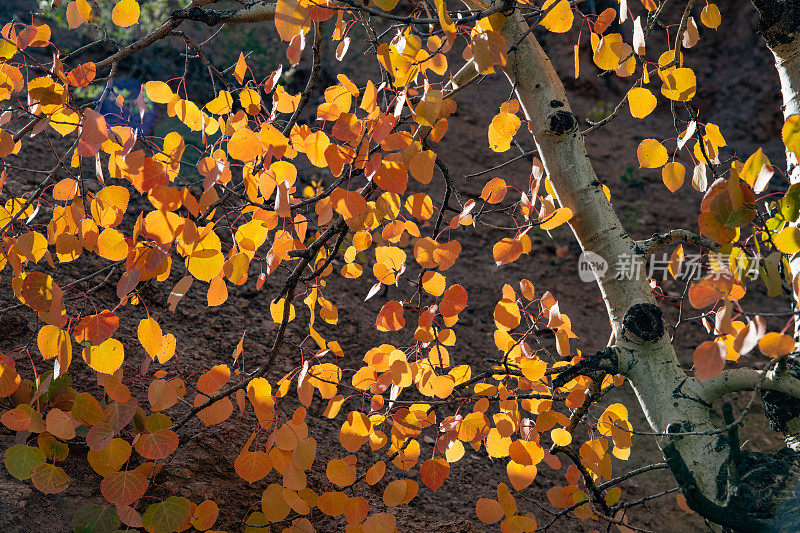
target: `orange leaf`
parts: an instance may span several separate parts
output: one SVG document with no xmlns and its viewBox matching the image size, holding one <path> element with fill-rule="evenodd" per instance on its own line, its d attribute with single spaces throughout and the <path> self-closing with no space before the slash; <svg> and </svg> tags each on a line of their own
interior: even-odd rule
<svg viewBox="0 0 800 533">
<path fill-rule="evenodd" d="M 76 436 L 75 428 L 77 424 L 71 415 L 57 408 L 53 408 L 48 413 L 46 419 L 46 428 L 49 433 L 62 440 L 70 440 Z"/>
<path fill-rule="evenodd" d="M 125 506 L 130 505 L 137 501 L 143 496 L 146 491 L 148 484 L 147 478 L 137 470 L 130 471 L 119 471 L 111 473 L 102 480 L 101 485 L 101 494 L 110 502 Z"/>
<path fill-rule="evenodd" d="M 198 412 L 198 416 L 206 427 L 220 423 L 228 419 L 231 415 L 234 409 L 233 404 L 229 397 L 224 397 Z M 208 399 L 203 394 L 198 394 L 195 402 L 195 406 L 200 405 Z"/>
<path fill-rule="evenodd" d="M 495 244 L 493 248 L 493 255 L 496 265 L 499 266 L 514 262 L 521 256 L 523 249 L 521 242 L 519 240 L 506 237 Z"/>
<path fill-rule="evenodd" d="M 96 73 L 96 65 L 92 62 L 87 62 L 69 71 L 67 75 L 67 80 L 69 84 L 75 87 L 85 87 L 94 80 Z"/>
<path fill-rule="evenodd" d="M 435 457 L 426 461 L 420 468 L 421 479 L 426 486 L 435 492 L 440 488 L 449 475 L 450 469 L 449 463 L 443 457 Z"/>
<path fill-rule="evenodd" d="M 493 524 L 499 521 L 503 516 L 503 510 L 499 502 L 493 499 L 481 498 L 476 503 L 476 514 L 481 521 L 486 524 Z"/>
<path fill-rule="evenodd" d="M 401 303 L 397 301 L 388 301 L 382 308 L 377 318 L 376 323 L 377 329 L 380 331 L 396 331 L 402 329 L 405 325 L 405 321 L 403 315 L 403 307 Z"/>
<path fill-rule="evenodd" d="M 794 341 L 792 337 L 788 335 L 774 332 L 768 332 L 759 340 L 758 344 L 759 348 L 764 355 L 775 358 L 791 353 L 794 349 Z"/>
<path fill-rule="evenodd" d="M 116 314 L 108 310 L 105 310 L 98 314 L 85 317 L 78 322 L 73 331 L 73 335 L 76 341 L 81 344 L 91 343 L 92 344 L 99 344 L 110 338 L 117 329 L 119 325 L 119 319 Z"/>
<path fill-rule="evenodd" d="M 237 457 L 234 463 L 234 467 L 237 474 L 249 483 L 253 483 L 265 477 L 272 470 L 272 465 L 267 453 L 260 451 L 249 451 L 246 447 Z"/>
<path fill-rule="evenodd" d="M 679 189 L 683 185 L 685 177 L 685 168 L 680 162 L 668 162 L 662 169 L 662 180 L 667 188 L 673 193 Z"/>
<path fill-rule="evenodd" d="M 694 351 L 693 356 L 693 360 L 695 376 L 701 381 L 705 381 L 714 377 L 724 368 L 725 362 L 726 347 L 723 343 L 715 341 L 705 341 L 698 346 Z"/>
<path fill-rule="evenodd" d="M 356 480 L 356 471 L 355 467 L 340 459 L 334 459 L 329 461 L 326 468 L 326 475 L 331 482 L 340 487 L 344 487 L 352 485 Z"/>
<path fill-rule="evenodd" d="M 701 309 L 710 305 L 727 296 L 731 291 L 733 287 L 733 282 L 729 275 L 725 275 L 721 273 L 712 273 L 691 286 L 688 293 L 690 304 L 696 309 Z"/>
<path fill-rule="evenodd" d="M 210 529 L 215 523 L 219 514 L 219 509 L 217 504 L 212 500 L 205 500 L 196 507 L 191 519 L 191 524 L 196 530 L 203 531 Z"/>
<path fill-rule="evenodd" d="M 230 377 L 230 368 L 225 364 L 221 364 L 215 366 L 198 378 L 197 389 L 202 393 L 210 396 L 214 394 L 227 382 Z"/>
<path fill-rule="evenodd" d="M 501 178 L 495 178 L 486 183 L 486 184 L 483 188 L 481 194 L 481 198 L 488 203 L 493 204 L 499 203 L 504 199 L 508 189 L 506 182 Z"/>
</svg>

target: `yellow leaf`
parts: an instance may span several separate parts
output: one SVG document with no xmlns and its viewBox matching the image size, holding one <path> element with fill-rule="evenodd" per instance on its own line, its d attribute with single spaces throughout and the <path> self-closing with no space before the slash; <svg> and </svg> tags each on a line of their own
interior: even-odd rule
<svg viewBox="0 0 800 533">
<path fill-rule="evenodd" d="M 773 236 L 773 243 L 778 250 L 785 254 L 793 254 L 800 251 L 800 229 L 793 226 L 782 229 L 777 235 Z"/>
<path fill-rule="evenodd" d="M 203 117 L 202 113 L 196 104 L 192 101 L 180 99 L 175 105 L 175 116 L 193 131 L 200 131 L 203 127 Z"/>
<path fill-rule="evenodd" d="M 644 139 L 640 144 L 637 150 L 637 154 L 640 166 L 644 168 L 658 168 L 664 165 L 668 159 L 668 154 L 666 149 L 660 142 L 655 139 Z"/>
<path fill-rule="evenodd" d="M 168 104 L 173 98 L 174 94 L 170 87 L 165 82 L 159 81 L 149 81 L 145 83 L 145 90 L 149 99 L 155 103 Z"/>
<path fill-rule="evenodd" d="M 112 374 L 121 367 L 124 359 L 124 348 L 120 341 L 110 338 L 96 346 L 85 347 L 83 353 L 83 358 L 90 367 L 99 373 Z"/>
<path fill-rule="evenodd" d="M 506 152 L 510 147 L 511 141 L 518 129 L 521 123 L 520 119 L 514 114 L 502 112 L 494 117 L 489 127 L 488 134 L 490 148 L 496 152 Z"/>
<path fill-rule="evenodd" d="M 329 137 L 322 131 L 317 131 L 305 138 L 304 145 L 304 150 L 311 164 L 319 168 L 323 168 L 327 167 L 327 162 L 325 156 L 325 150 L 330 144 Z"/>
<path fill-rule="evenodd" d="M 112 11 L 112 21 L 117 25 L 121 27 L 127 27 L 131 26 L 139 21 L 140 11 L 140 7 L 136 0 L 120 0 L 115 6 Z"/>
<path fill-rule="evenodd" d="M 127 257 L 129 249 L 128 245 L 122 233 L 113 228 L 109 228 L 104 230 L 99 236 L 97 242 L 97 252 L 100 256 L 112 261 L 116 261 L 124 259 Z"/>
<path fill-rule="evenodd" d="M 673 193 L 679 189 L 683 185 L 685 176 L 685 168 L 680 162 L 669 162 L 662 168 L 662 179 L 666 187 Z"/>
<path fill-rule="evenodd" d="M 311 28 L 311 21 L 310 14 L 307 8 L 302 5 L 296 0 L 278 0 L 275 15 L 275 22 L 276 28 L 280 37 L 283 41 L 289 42 L 302 31 L 308 33 Z"/>
<path fill-rule="evenodd" d="M 540 225 L 540 228 L 547 231 L 554 229 L 559 226 L 568 221 L 572 218 L 573 214 L 572 210 L 568 208 L 559 208 L 547 219 Z"/>
<path fill-rule="evenodd" d="M 559 446 L 568 446 L 572 441 L 572 436 L 566 429 L 562 428 L 556 428 L 551 431 L 551 437 L 554 443 Z"/>
<path fill-rule="evenodd" d="M 696 78 L 694 72 L 689 68 L 678 68 L 664 75 L 661 91 L 664 96 L 675 101 L 688 101 L 692 99 L 696 92 Z"/>
<path fill-rule="evenodd" d="M 208 103 L 205 107 L 210 113 L 220 115 L 230 113 L 233 102 L 231 94 L 227 91 L 223 90 L 213 100 Z"/>
<path fill-rule="evenodd" d="M 573 22 L 573 15 L 569 0 L 547 0 L 542 7 L 542 12 L 547 13 L 540 22 L 542 26 L 555 33 L 565 33 L 571 29 Z"/>
<path fill-rule="evenodd" d="M 642 119 L 649 115 L 655 108 L 657 104 L 657 99 L 648 88 L 638 87 L 632 89 L 628 94 L 628 99 L 631 115 L 635 118 Z"/>
<path fill-rule="evenodd" d="M 721 23 L 721 15 L 718 7 L 714 4 L 707 4 L 703 9 L 701 13 L 701 22 L 706 26 L 712 29 L 717 29 Z"/>
<path fill-rule="evenodd" d="M 163 335 L 161 328 L 155 319 L 151 318 L 145 318 L 140 321 L 137 331 L 138 337 L 147 354 L 154 360 L 162 347 Z"/>
<path fill-rule="evenodd" d="M 281 298 L 281 299 L 277 301 L 271 302 L 270 306 L 270 310 L 271 316 L 274 322 L 279 323 L 283 322 L 285 299 Z M 286 321 L 291 322 L 295 317 L 295 309 L 293 305 L 289 304 L 288 320 Z"/>
</svg>

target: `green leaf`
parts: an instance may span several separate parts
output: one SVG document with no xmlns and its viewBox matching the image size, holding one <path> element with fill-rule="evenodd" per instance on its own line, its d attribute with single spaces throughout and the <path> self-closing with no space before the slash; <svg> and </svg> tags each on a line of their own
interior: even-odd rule
<svg viewBox="0 0 800 533">
<path fill-rule="evenodd" d="M 191 503 L 188 499 L 181 497 L 171 496 L 160 503 L 150 505 L 145 512 L 142 519 L 143 527 L 150 533 L 172 533 L 176 531 L 190 519 L 193 512 L 193 508 Z"/>
<path fill-rule="evenodd" d="M 45 453 L 37 447 L 29 446 L 20 444 L 7 449 L 5 453 L 4 460 L 6 468 L 11 475 L 20 480 L 26 480 L 31 478 L 33 469 L 45 462 Z"/>
<path fill-rule="evenodd" d="M 116 532 L 120 525 L 120 521 L 114 508 L 92 504 L 80 508 L 74 513 L 71 525 L 73 533 L 107 533 Z"/>
<path fill-rule="evenodd" d="M 800 213 L 800 184 L 791 184 L 785 195 L 780 202 L 780 210 L 784 219 L 789 222 L 796 222 Z"/>
</svg>

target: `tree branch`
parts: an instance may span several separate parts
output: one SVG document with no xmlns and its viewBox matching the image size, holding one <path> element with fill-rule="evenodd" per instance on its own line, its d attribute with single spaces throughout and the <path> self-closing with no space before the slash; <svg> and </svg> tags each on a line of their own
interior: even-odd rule
<svg viewBox="0 0 800 533">
<path fill-rule="evenodd" d="M 768 368 L 761 370 L 746 368 L 733 368 L 724 370 L 711 379 L 702 383 L 703 396 L 706 401 L 710 402 L 727 394 L 748 390 L 755 390 L 760 384 L 762 390 L 779 392 L 795 398 L 800 398 L 800 380 L 790 372 L 785 371 L 781 372 L 774 364 Z"/>
<path fill-rule="evenodd" d="M 310 99 L 317 87 L 318 77 L 321 70 L 321 44 L 322 40 L 321 23 L 315 21 L 314 26 L 313 57 L 313 61 L 311 71 L 306 86 L 296 107 L 289 120 L 282 130 L 284 135 L 289 135 L 299 116 Z"/>
<path fill-rule="evenodd" d="M 562 387 L 572 380 L 579 376 L 596 377 L 598 373 L 607 374 L 618 374 L 617 350 L 613 347 L 608 347 L 583 360 L 559 373 L 552 381 L 553 387 L 558 388 Z"/>
<path fill-rule="evenodd" d="M 638 253 L 645 256 L 649 256 L 654 251 L 659 248 L 666 246 L 674 242 L 679 241 L 696 245 L 702 248 L 714 251 L 719 250 L 719 245 L 704 237 L 684 229 L 675 229 L 659 234 L 653 234 L 651 238 L 643 240 L 636 241 L 636 248 Z"/>
<path fill-rule="evenodd" d="M 276 11 L 276 4 L 261 1 L 249 5 L 241 9 L 220 11 L 216 10 L 204 10 L 197 7 L 191 7 L 184 9 L 176 10 L 171 13 L 172 19 L 180 21 L 187 20 L 204 23 L 209 26 L 213 26 L 225 23 L 245 23 L 269 21 L 274 19 Z"/>
</svg>

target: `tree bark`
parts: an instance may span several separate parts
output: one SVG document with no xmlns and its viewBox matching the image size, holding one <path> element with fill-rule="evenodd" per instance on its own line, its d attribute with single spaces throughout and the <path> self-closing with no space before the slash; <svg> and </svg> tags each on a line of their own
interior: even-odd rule
<svg viewBox="0 0 800 533">
<path fill-rule="evenodd" d="M 771 526 L 760 520 L 777 515 L 768 508 L 751 514 L 752 507 L 738 506 L 738 471 L 735 457 L 740 457 L 738 444 L 732 454 L 728 434 L 716 432 L 710 417 L 712 403 L 706 386 L 683 372 L 645 275 L 640 271 L 633 279 L 618 279 L 607 275 L 597 280 L 617 343 L 596 359 L 598 368 L 623 374 L 631 384 L 653 430 L 659 433 L 707 432 L 713 434 L 665 436 L 657 439 L 671 469 L 690 505 L 703 516 L 730 529 L 763 530 Z M 604 194 L 588 156 L 576 117 L 571 112 L 564 88 L 548 58 L 521 15 L 517 12 L 508 16 L 502 32 L 507 44 L 520 43 L 510 55 L 505 72 L 515 91 L 528 122 L 540 155 L 559 202 L 574 211 L 570 226 L 583 251 L 596 253 L 610 265 L 615 265 L 619 258 L 640 256 L 643 250 L 627 233 Z M 755 387 L 756 382 L 744 380 L 738 386 Z M 591 369 L 591 360 L 581 364 Z M 609 356 L 615 359 L 608 365 Z"/>
<path fill-rule="evenodd" d="M 760 15 L 760 30 L 775 59 L 775 65 L 780 80 L 783 103 L 782 108 L 784 119 L 800 114 L 800 0 L 752 0 Z M 774 430 L 784 433 L 787 445 L 795 450 L 800 452 L 800 399 L 777 392 L 764 393 L 764 402 L 765 410 Z M 791 184 L 800 183 L 800 166 L 794 153 L 786 150 L 787 174 Z M 800 253 L 792 255 L 789 259 L 790 272 L 793 280 L 800 276 Z M 795 317 L 795 328 L 796 352 L 800 347 L 800 317 Z M 800 371 L 800 360 L 794 355 L 790 365 L 795 371 Z"/>
</svg>

